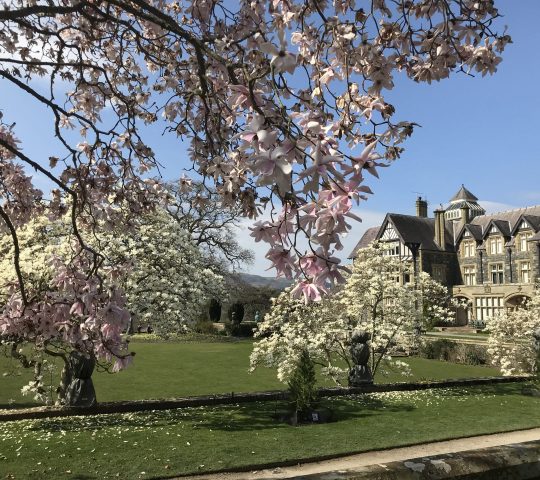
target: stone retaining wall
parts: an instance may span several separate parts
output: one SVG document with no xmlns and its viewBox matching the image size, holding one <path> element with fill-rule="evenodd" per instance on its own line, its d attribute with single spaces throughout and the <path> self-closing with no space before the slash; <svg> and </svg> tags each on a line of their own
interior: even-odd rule
<svg viewBox="0 0 540 480">
<path fill-rule="evenodd" d="M 0 421 L 70 416 L 77 415 L 88 415 L 171 409 L 178 408 L 232 404 L 264 401 L 287 400 L 289 391 L 281 390 L 273 391 L 249 393 L 235 393 L 167 399 L 101 403 L 92 408 L 74 407 L 39 407 L 24 409 L 0 410 Z M 421 390 L 436 388 L 464 387 L 502 383 L 524 382 L 530 380 L 531 376 L 523 375 L 518 376 L 494 377 L 463 379 L 453 379 L 440 381 L 366 385 L 362 387 L 336 387 L 319 389 L 319 395 L 323 397 L 330 397 L 381 392 Z"/>
<path fill-rule="evenodd" d="M 425 457 L 355 468 L 344 471 L 338 471 L 292 477 L 304 480 L 421 480 L 427 479 L 434 480 L 452 479 L 471 480 L 531 480 L 540 478 L 540 440 L 522 443 L 506 445 L 475 450 Z"/>
</svg>

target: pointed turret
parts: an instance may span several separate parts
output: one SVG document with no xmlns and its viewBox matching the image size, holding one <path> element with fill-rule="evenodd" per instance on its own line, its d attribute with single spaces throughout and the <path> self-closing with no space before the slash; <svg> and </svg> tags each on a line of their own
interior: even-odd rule
<svg viewBox="0 0 540 480">
<path fill-rule="evenodd" d="M 478 198 L 467 189 L 465 188 L 463 184 L 459 190 L 450 200 L 450 204 L 457 202 L 465 201 L 476 202 L 478 201 Z"/>
<path fill-rule="evenodd" d="M 474 218 L 480 215 L 483 215 L 487 212 L 478 204 L 478 198 L 462 184 L 461 188 L 458 191 L 450 200 L 450 202 L 445 212 L 445 216 L 446 220 L 457 222 L 464 224 L 469 223 Z"/>
</svg>

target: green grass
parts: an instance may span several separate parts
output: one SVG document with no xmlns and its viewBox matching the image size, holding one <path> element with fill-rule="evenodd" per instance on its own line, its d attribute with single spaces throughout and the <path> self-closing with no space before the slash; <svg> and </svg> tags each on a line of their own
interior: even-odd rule
<svg viewBox="0 0 540 480">
<path fill-rule="evenodd" d="M 132 342 L 132 350 L 137 352 L 133 366 L 117 374 L 95 373 L 93 378 L 99 402 L 159 398 L 167 398 L 216 393 L 243 392 L 283 389 L 284 385 L 277 381 L 275 371 L 270 369 L 260 368 L 250 375 L 249 370 L 249 357 L 252 347 L 251 340 L 232 343 L 224 343 Z M 396 372 L 385 376 L 380 375 L 375 379 L 379 383 L 415 380 L 429 380 L 497 375 L 498 371 L 489 367 L 460 365 L 419 358 L 411 358 L 406 360 L 412 367 L 413 377 L 405 377 Z M 0 408 L 11 406 L 18 407 L 34 405 L 30 397 L 23 397 L 20 392 L 21 387 L 31 379 L 31 372 L 17 369 L 17 361 L 0 356 L 0 372 L 14 371 L 19 374 L 0 377 Z M 329 381 L 321 379 L 320 385 L 333 385 Z"/>
<path fill-rule="evenodd" d="M 330 423 L 292 427 L 273 418 L 276 411 L 283 409 L 284 405 L 271 402 L 207 408 L 195 408 L 153 412 L 6 422 L 0 424 L 0 470 L 5 478 L 26 479 L 137 479 L 205 472 L 332 455 L 338 455 L 445 439 L 540 426 L 540 399 L 521 395 L 521 384 L 503 384 L 462 389 L 446 389 L 410 392 L 396 392 L 326 400 L 325 405 L 334 411 L 335 421 Z"/>
</svg>

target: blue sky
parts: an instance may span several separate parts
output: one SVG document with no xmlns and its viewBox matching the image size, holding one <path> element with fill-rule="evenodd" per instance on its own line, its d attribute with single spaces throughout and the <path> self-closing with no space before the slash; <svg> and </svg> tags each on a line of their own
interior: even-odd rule
<svg viewBox="0 0 540 480">
<path fill-rule="evenodd" d="M 394 90 L 386 97 L 396 108 L 396 118 L 413 121 L 421 125 L 406 143 L 404 155 L 389 168 L 381 170 L 379 179 L 367 179 L 375 194 L 358 208 L 358 213 L 365 221 L 355 225 L 345 242 L 344 259 L 368 226 L 379 225 L 387 211 L 413 214 L 417 192 L 429 200 L 429 212 L 441 204 L 446 204 L 462 183 L 477 196 L 489 212 L 523 206 L 540 204 L 540 162 L 538 113 L 540 109 L 540 30 L 538 26 L 540 0 L 500 0 L 495 3 L 504 17 L 499 24 L 507 26 L 514 43 L 508 46 L 497 73 L 493 76 L 471 78 L 464 75 L 456 75 L 444 81 L 430 85 L 418 84 L 406 79 L 399 79 Z M 0 105 L 8 122 L 17 121 L 17 133 L 24 141 L 25 152 L 45 160 L 56 151 L 50 137 L 52 126 L 46 115 L 17 92 L 0 83 Z M 170 135 L 162 136 L 156 128 L 149 139 L 161 162 L 166 165 L 165 175 L 169 178 L 179 177 L 185 164 L 186 148 Z M 238 234 L 243 246 L 255 249 L 256 263 L 245 271 L 252 273 L 270 275 L 264 255 L 264 246 L 254 244 L 244 227 Z"/>
</svg>

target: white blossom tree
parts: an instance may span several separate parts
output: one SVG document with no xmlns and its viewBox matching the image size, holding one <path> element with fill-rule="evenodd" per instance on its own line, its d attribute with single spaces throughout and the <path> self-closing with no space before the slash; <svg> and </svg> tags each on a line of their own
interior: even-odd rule
<svg viewBox="0 0 540 480">
<path fill-rule="evenodd" d="M 157 174 L 160 165 L 146 139 L 145 125 L 153 124 L 189 143 L 189 162 L 185 166 L 194 178 L 214 183 L 224 205 L 238 205 L 245 216 L 255 219 L 266 205 L 271 211 L 271 219 L 254 224 L 252 237 L 269 243 L 267 256 L 277 273 L 300 281 L 295 293 L 317 300 L 327 284 L 344 279 L 333 251 L 341 249 L 340 235 L 350 230 L 351 208 L 371 191 L 364 181 L 365 173 L 376 175 L 378 165 L 388 165 L 402 154 L 402 142 L 413 133 L 414 122 L 395 120 L 396 108 L 385 100 L 385 92 L 393 88 L 398 71 L 415 81 L 429 83 L 447 78 L 454 72 L 485 75 L 495 72 L 510 37 L 497 31 L 499 13 L 492 0 L 337 0 L 332 3 L 322 0 L 259 1 L 185 0 L 166 2 L 159 0 L 4 0 L 0 5 L 0 84 L 22 92 L 38 108 L 48 112 L 56 141 L 31 157 L 22 146 L 33 139 L 17 137 L 16 121 L 34 122 L 34 118 L 14 119 L 15 114 L 0 105 L 0 229 L 11 237 L 15 275 L 11 297 L 0 314 L 0 333 L 36 339 L 49 319 L 54 326 L 64 322 L 73 333 L 80 316 L 89 321 L 96 312 L 106 312 L 106 322 L 121 323 L 126 316 L 125 302 L 118 290 L 106 291 L 103 253 L 93 247 L 85 232 L 129 223 L 129 218 L 153 209 L 164 196 Z M 54 301 L 56 289 L 38 298 L 31 295 L 20 266 L 19 232 L 29 220 L 45 212 L 51 219 L 63 216 L 68 208 L 74 244 L 69 264 L 57 267 L 53 283 L 70 290 L 72 304 L 59 309 Z M 97 322 L 93 349 L 97 356 L 120 355 L 123 347 L 103 343 Z M 41 192 L 30 175 L 33 170 L 53 186 Z M 74 347 L 83 340 L 76 334 L 69 339 Z M 311 242 L 308 250 L 300 240 L 303 235 Z M 182 185 L 188 189 L 191 179 L 182 179 Z"/>
<path fill-rule="evenodd" d="M 183 326 L 188 326 L 197 321 L 201 310 L 211 298 L 226 298 L 223 277 L 210 268 L 204 255 L 193 242 L 190 233 L 183 228 L 165 212 L 161 211 L 137 219 L 135 228 L 128 235 L 114 231 L 104 236 L 102 250 L 111 265 L 130 265 L 128 273 L 117 281 L 126 293 L 127 306 L 131 314 L 138 323 L 149 324 L 158 334 L 165 335 L 177 332 Z"/>
<path fill-rule="evenodd" d="M 455 319 L 456 309 L 463 305 L 462 303 L 452 297 L 447 287 L 436 281 L 426 272 L 420 272 L 418 275 L 418 284 L 420 299 L 421 311 L 420 326 L 428 331 L 434 326 L 440 324 L 449 324 Z"/>
<path fill-rule="evenodd" d="M 540 345 L 535 335 L 540 334 L 540 291 L 536 290 L 532 298 L 514 310 L 504 310 L 488 321 L 486 326 L 489 330 L 488 345 L 488 352 L 491 356 L 494 364 L 499 367 L 504 375 L 509 375 L 527 373 L 538 374 Z"/>
<path fill-rule="evenodd" d="M 356 330 L 369 332 L 370 364 L 373 375 L 382 367 L 408 369 L 405 363 L 392 358 L 392 354 L 398 347 L 409 348 L 412 338 L 419 333 L 418 327 L 423 320 L 423 308 L 432 316 L 442 319 L 452 316 L 446 305 L 438 305 L 436 297 L 446 289 L 426 275 L 420 275 L 416 287 L 414 282 L 403 284 L 399 278 L 408 274 L 412 278 L 411 266 L 385 254 L 387 250 L 379 243 L 359 251 L 351 273 L 342 287 L 326 296 L 319 302 L 305 302 L 293 296 L 291 290 L 286 290 L 274 301 L 272 310 L 267 314 L 256 335 L 260 340 L 256 343 L 251 358 L 252 368 L 261 365 L 276 367 L 279 380 L 285 381 L 289 378 L 303 351 L 307 351 L 313 360 L 322 367 L 322 371 L 340 384 L 353 365 L 350 349 L 351 337 Z"/>
</svg>

